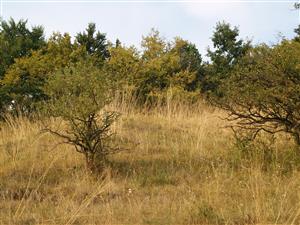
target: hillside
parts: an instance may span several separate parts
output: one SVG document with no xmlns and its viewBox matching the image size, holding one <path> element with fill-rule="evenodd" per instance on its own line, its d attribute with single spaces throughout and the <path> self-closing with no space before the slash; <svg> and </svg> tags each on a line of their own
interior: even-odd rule
<svg viewBox="0 0 300 225">
<path fill-rule="evenodd" d="M 299 169 L 300 161 L 293 148 L 293 142 L 284 136 L 277 136 L 276 141 L 267 136 L 261 137 L 256 145 L 247 146 L 242 143 L 235 143 L 231 130 L 225 127 L 227 123 L 219 118 L 226 115 L 222 112 L 202 104 L 193 109 L 182 106 L 172 106 L 168 108 L 159 108 L 146 112 L 134 110 L 129 107 L 117 107 L 122 115 L 113 128 L 118 135 L 118 144 L 126 150 L 109 158 L 110 162 L 101 178 L 87 173 L 83 157 L 68 145 L 59 144 L 61 140 L 46 133 L 41 133 L 43 122 L 32 122 L 24 118 L 15 119 L 11 118 L 1 126 L 0 177 L 0 218 L 1 224 L 154 224 L 258 224 L 275 223 L 290 224 L 299 223 L 299 198 L 300 176 Z"/>
</svg>

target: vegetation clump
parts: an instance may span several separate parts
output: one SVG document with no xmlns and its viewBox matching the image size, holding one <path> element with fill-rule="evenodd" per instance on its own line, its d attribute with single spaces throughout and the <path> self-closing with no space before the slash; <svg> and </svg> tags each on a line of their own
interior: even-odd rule
<svg viewBox="0 0 300 225">
<path fill-rule="evenodd" d="M 264 45 L 251 49 L 240 61 L 234 68 L 229 77 L 222 85 L 221 89 L 223 97 L 214 98 L 216 105 L 229 112 L 229 121 L 236 121 L 235 128 L 247 130 L 254 139 L 261 130 L 273 134 L 280 132 L 285 132 L 293 136 L 297 145 L 300 145 L 300 66 L 300 43 L 295 41 L 286 41 L 272 48 Z"/>
<path fill-rule="evenodd" d="M 110 111 L 105 108 L 111 101 L 112 91 L 106 75 L 102 70 L 89 63 L 80 63 L 57 72 L 51 76 L 44 88 L 44 90 L 49 99 L 43 105 L 43 109 L 49 117 L 57 117 L 63 119 L 66 123 L 63 128 L 59 126 L 57 129 L 47 128 L 45 130 L 63 139 L 65 143 L 73 145 L 78 152 L 84 154 L 86 161 L 86 167 L 94 173 L 99 165 L 102 169 L 108 155 L 116 152 L 120 149 L 112 147 L 112 143 L 113 134 L 111 131 L 111 126 L 119 115 L 114 111 Z M 97 162 L 95 161 L 97 157 Z"/>
</svg>

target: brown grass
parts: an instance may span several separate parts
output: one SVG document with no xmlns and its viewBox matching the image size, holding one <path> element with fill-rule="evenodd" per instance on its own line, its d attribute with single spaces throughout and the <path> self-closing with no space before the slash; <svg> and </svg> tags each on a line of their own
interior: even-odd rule
<svg viewBox="0 0 300 225">
<path fill-rule="evenodd" d="M 203 104 L 190 108 L 179 104 L 167 105 L 148 112 L 133 109 L 127 105 L 117 106 L 123 117 L 113 127 L 119 135 L 118 142 L 128 150 L 109 158 L 111 163 L 107 168 L 104 176 L 96 178 L 86 173 L 83 157 L 70 146 L 58 144 L 60 140 L 47 134 L 40 134 L 42 126 L 39 122 L 31 122 L 24 118 L 17 119 L 9 118 L 6 123 L 1 124 L 0 141 L 0 224 L 173 224 L 300 224 L 300 161 L 295 153 L 294 146 L 287 136 L 278 136 L 274 143 L 267 135 L 255 144 L 243 147 L 236 145 L 230 130 L 224 128 L 226 122 L 218 118 L 225 114 Z"/>
</svg>

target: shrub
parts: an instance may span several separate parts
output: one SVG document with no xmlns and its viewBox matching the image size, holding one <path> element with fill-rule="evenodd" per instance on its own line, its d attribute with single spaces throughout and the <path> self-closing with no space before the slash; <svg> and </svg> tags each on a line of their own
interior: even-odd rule
<svg viewBox="0 0 300 225">
<path fill-rule="evenodd" d="M 212 98 L 215 104 L 229 112 L 229 121 L 235 121 L 234 126 L 238 129 L 246 130 L 252 133 L 253 140 L 261 130 L 273 134 L 279 132 L 286 132 L 293 136 L 297 145 L 300 145 L 300 43 L 292 41 L 283 41 L 282 43 L 272 48 L 264 46 L 257 47 L 250 51 L 239 63 L 234 69 L 231 75 L 221 86 L 221 90 L 224 94 L 223 97 L 216 97 Z"/>
<path fill-rule="evenodd" d="M 79 63 L 78 65 L 67 68 L 60 72 L 54 73 L 49 80 L 45 88 L 45 92 L 50 99 L 43 105 L 43 111 L 50 116 L 55 117 L 59 117 L 66 121 L 67 125 L 64 129 L 53 129 L 48 127 L 44 130 L 64 139 L 64 143 L 73 145 L 77 151 L 84 154 L 87 168 L 93 172 L 99 168 L 95 161 L 96 157 L 100 160 L 99 165 L 103 167 L 106 160 L 106 156 L 119 150 L 111 146 L 112 137 L 111 126 L 118 116 L 117 112 L 111 111 L 106 111 L 105 108 L 111 99 L 111 87 L 109 81 L 103 72 L 99 69 L 88 63 L 83 64 Z"/>
</svg>

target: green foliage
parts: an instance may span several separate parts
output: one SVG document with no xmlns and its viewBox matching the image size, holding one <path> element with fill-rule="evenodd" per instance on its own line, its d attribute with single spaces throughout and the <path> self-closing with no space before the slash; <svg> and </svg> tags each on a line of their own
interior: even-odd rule
<svg viewBox="0 0 300 225">
<path fill-rule="evenodd" d="M 178 85 L 189 91 L 194 91 L 198 88 L 200 87 L 200 83 L 202 80 L 204 75 L 203 74 L 204 70 L 203 72 L 202 58 L 198 50 L 195 45 L 187 41 L 180 38 L 176 38 L 175 41 L 174 45 L 171 51 L 174 54 L 179 56 L 179 60 L 180 70 L 181 73 L 184 73 L 184 76 L 181 76 L 175 75 L 175 80 L 177 76 L 178 77 L 181 77 L 181 81 Z"/>
<path fill-rule="evenodd" d="M 129 86 L 133 86 L 138 73 L 140 69 L 140 59 L 137 51 L 134 47 L 130 47 L 128 48 L 124 46 L 118 45 L 116 47 L 112 47 L 109 49 L 110 53 L 110 57 L 108 61 L 104 65 L 104 67 L 107 72 L 111 78 L 117 85 L 120 89 L 125 86 L 127 85 Z"/>
<path fill-rule="evenodd" d="M 300 145 L 300 100 L 300 43 L 293 41 L 283 41 L 282 43 L 272 48 L 265 46 L 259 46 L 251 50 L 235 67 L 230 76 L 230 78 L 223 82 L 220 90 L 224 93 L 223 97 L 214 99 L 216 104 L 230 113 L 229 120 L 233 120 L 237 121 L 236 127 L 240 129 L 251 131 L 253 139 L 261 130 L 269 133 L 286 132 L 294 137 L 297 144 Z"/>
<path fill-rule="evenodd" d="M 223 22 L 222 23 L 218 23 L 214 32 L 212 39 L 213 43 L 214 51 L 209 49 L 207 54 L 210 58 L 211 64 L 208 68 L 206 81 L 203 86 L 204 91 L 212 91 L 217 92 L 217 89 L 221 81 L 222 80 L 227 78 L 232 68 L 245 53 L 249 50 L 250 46 L 250 41 L 246 42 L 241 39 L 238 40 L 239 33 L 239 29 L 237 27 L 231 28 L 230 24 Z"/>
<path fill-rule="evenodd" d="M 109 87 L 110 83 L 105 73 L 100 69 L 94 66 L 89 62 L 79 62 L 78 64 L 72 65 L 62 70 L 56 71 L 48 80 L 46 85 L 43 89 L 48 97 L 49 108 L 47 107 L 48 111 L 52 116 L 67 119 L 73 117 L 87 117 L 91 114 L 96 113 L 109 103 L 111 95 Z"/>
<path fill-rule="evenodd" d="M 295 36 L 294 40 L 300 42 L 300 25 L 298 25 L 298 27 L 294 29 L 295 34 L 296 32 L 296 38 Z"/>
<path fill-rule="evenodd" d="M 84 47 L 88 53 L 88 54 L 96 56 L 98 60 L 102 61 L 106 59 L 110 56 L 108 49 L 108 45 L 105 34 L 99 32 L 96 32 L 96 26 L 94 23 L 90 23 L 86 29 L 86 32 L 78 33 L 76 36 L 76 41 L 79 45 Z"/>
<path fill-rule="evenodd" d="M 43 111 L 49 116 L 62 118 L 67 124 L 64 128 L 46 128 L 45 130 L 63 139 L 65 143 L 73 145 L 78 152 L 83 153 L 86 159 L 87 168 L 94 172 L 98 167 L 95 161 L 96 157 L 102 167 L 107 155 L 115 152 L 119 149 L 111 147 L 112 135 L 110 128 L 112 124 L 117 118 L 118 114 L 115 112 L 106 111 L 105 106 L 110 102 L 112 93 L 110 82 L 104 72 L 89 62 L 87 63 L 78 63 L 77 65 L 69 67 L 52 75 L 44 88 L 45 94 L 50 98 L 43 106 Z"/>
<path fill-rule="evenodd" d="M 50 73 L 67 66 L 71 63 L 79 60 L 85 56 L 83 49 L 76 45 L 72 44 L 71 37 L 67 34 L 63 35 L 59 34 L 54 34 L 50 39 L 45 47 L 39 50 L 32 52 L 30 56 L 26 56 L 15 60 L 15 62 L 7 71 L 1 83 L 1 89 L 3 94 L 0 99 L 4 102 L 1 110 L 6 111 L 8 107 L 11 110 L 19 110 L 24 113 L 30 113 L 33 109 L 33 103 L 45 99 L 46 96 L 43 92 L 42 88 L 48 78 Z"/>
<path fill-rule="evenodd" d="M 0 80 L 4 75 L 9 66 L 13 64 L 15 59 L 18 58 L 29 55 L 31 51 L 39 49 L 45 45 L 44 34 L 44 29 L 40 26 L 35 26 L 30 30 L 27 26 L 27 21 L 21 20 L 17 22 L 12 19 L 8 20 L 9 21 L 4 21 L 4 20 L 0 22 L 0 59 L 1 57 L 0 66 Z"/>
<path fill-rule="evenodd" d="M 198 51 L 194 45 L 186 41 L 179 38 L 175 39 L 174 43 L 166 43 L 163 38 L 160 37 L 158 32 L 153 29 L 148 36 L 143 38 L 142 46 L 144 50 L 141 59 L 141 65 L 136 82 L 137 89 L 136 92 L 139 99 L 142 102 L 150 101 L 150 103 L 155 102 L 158 96 L 172 87 L 180 87 L 186 90 L 196 90 L 197 86 L 197 81 L 199 81 L 201 76 L 201 57 Z"/>
<path fill-rule="evenodd" d="M 202 79 L 202 61 L 201 56 L 194 44 L 192 44 L 188 41 L 177 38 L 170 52 L 170 54 L 175 60 L 176 65 L 170 79 L 171 86 L 176 86 L 181 87 L 185 90 L 190 91 L 195 91 L 199 85 L 198 86 L 198 82 Z"/>
<path fill-rule="evenodd" d="M 167 50 L 167 45 L 165 41 L 160 35 L 158 31 L 154 29 L 152 29 L 148 36 L 144 37 L 143 38 L 141 45 L 141 46 L 143 49 L 143 54 L 142 56 L 143 60 L 148 61 L 161 57 Z"/>
<path fill-rule="evenodd" d="M 83 60 L 90 54 L 94 63 L 100 65 L 109 55 L 107 42 L 104 34 L 96 33 L 95 24 L 90 24 L 85 32 L 77 34 L 74 44 L 71 40 L 71 36 L 67 34 L 62 35 L 58 33 L 53 34 L 45 45 L 43 35 L 43 29 L 40 27 L 33 28 L 31 32 L 26 28 L 26 21 L 21 21 L 17 24 L 12 20 L 8 23 L 2 22 L 3 31 L 1 33 L 0 37 L 4 38 L 10 47 L 7 57 L 15 62 L 6 70 L 0 86 L 1 114 L 7 111 L 14 112 L 20 112 L 24 114 L 30 114 L 34 109 L 34 104 L 37 102 L 47 98 L 42 89 L 50 74 L 57 70 L 67 67 L 71 64 Z M 30 49 L 38 49 L 28 53 Z M 3 50 L 0 54 L 7 54 Z M 43 44 L 44 46 L 40 48 Z"/>
<path fill-rule="evenodd" d="M 143 103 L 155 92 L 162 90 L 168 86 L 168 78 L 169 70 L 170 66 L 168 66 L 170 58 L 167 57 L 166 52 L 168 51 L 166 42 L 159 35 L 159 31 L 152 30 L 150 34 L 143 38 L 142 45 L 143 51 L 141 65 L 141 69 L 139 72 L 137 80 L 137 95 L 140 101 Z"/>
<path fill-rule="evenodd" d="M 172 42 L 167 42 L 160 36 L 158 31 L 154 30 L 147 36 L 143 37 L 142 46 L 143 51 L 141 55 L 134 47 L 129 47 L 122 46 L 121 42 L 117 40 L 114 46 L 109 44 L 106 39 L 106 35 L 96 31 L 96 24 L 90 23 L 85 31 L 76 35 L 73 43 L 69 34 L 55 34 L 45 43 L 43 36 L 43 31 L 41 27 L 34 27 L 30 32 L 26 27 L 26 21 L 21 21 L 16 24 L 13 20 L 8 23 L 3 22 L 4 29 L 0 38 L 6 38 L 2 43 L 7 43 L 12 50 L 7 56 L 13 64 L 6 68 L 0 83 L 1 114 L 8 111 L 13 112 L 20 112 L 28 115 L 35 110 L 35 103 L 48 98 L 43 90 L 43 86 L 51 74 L 81 60 L 85 60 L 89 55 L 94 64 L 104 69 L 119 91 L 123 92 L 126 91 L 139 99 L 142 104 L 146 102 L 155 102 L 159 99 L 163 98 L 170 90 L 180 90 L 180 95 L 191 92 L 197 91 L 201 85 L 204 75 L 201 56 L 195 45 L 185 40 L 177 38 Z M 18 44 L 15 50 L 14 43 Z"/>
</svg>

